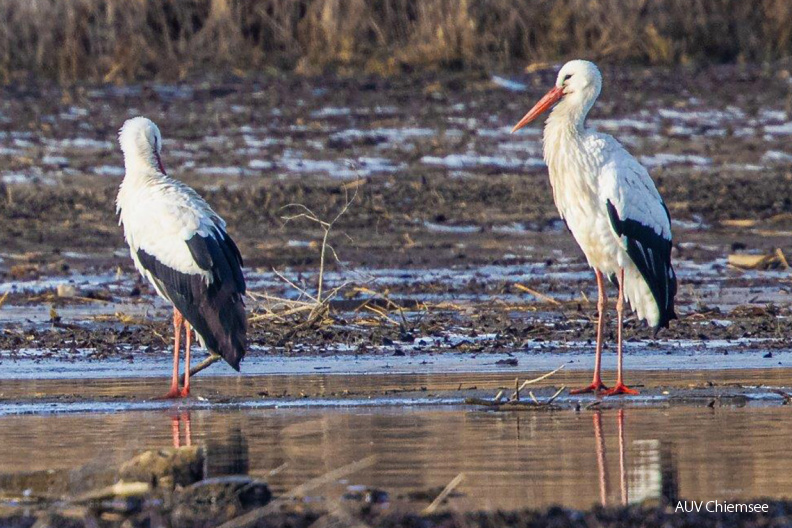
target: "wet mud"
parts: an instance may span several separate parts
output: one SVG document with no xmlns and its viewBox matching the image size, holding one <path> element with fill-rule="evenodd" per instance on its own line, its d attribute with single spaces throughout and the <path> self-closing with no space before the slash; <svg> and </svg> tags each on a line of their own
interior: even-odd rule
<svg viewBox="0 0 792 528">
<path fill-rule="evenodd" d="M 477 75 L 409 76 L 399 80 L 298 79 L 231 79 L 217 88 L 196 84 L 61 89 L 24 86 L 7 88 L 1 105 L 5 116 L 0 223 L 5 324 L 0 340 L 3 358 L 30 347 L 69 359 L 75 350 L 89 350 L 92 358 L 132 356 L 167 347 L 168 323 L 150 288 L 135 275 L 114 214 L 114 197 L 123 169 L 114 132 L 132 110 L 158 120 L 166 138 L 164 156 L 171 174 L 197 187 L 227 221 L 245 256 L 251 290 L 252 354 L 313 355 L 332 347 L 351 353 L 399 354 L 421 339 L 463 335 L 463 342 L 434 349 L 485 352 L 519 351 L 528 340 L 592 340 L 595 290 L 584 259 L 556 214 L 541 157 L 540 127 L 512 136 L 508 129 L 553 77 L 551 70 L 515 77 L 516 85 Z M 609 83 L 591 118 L 592 124 L 619 137 L 649 167 L 675 221 L 674 260 L 680 275 L 679 320 L 660 335 L 659 347 L 667 340 L 767 339 L 762 348 L 786 347 L 790 328 L 785 270 L 740 272 L 725 262 L 730 253 L 767 253 L 787 248 L 792 225 L 792 201 L 785 150 L 792 125 L 786 107 L 789 80 L 756 67 L 719 67 L 705 70 L 615 69 L 605 72 Z M 325 287 L 341 287 L 329 309 L 307 325 L 305 315 L 271 317 L 263 294 L 295 299 L 316 293 L 322 231 L 288 204 L 301 204 L 329 220 L 351 199 L 328 238 L 335 255 L 326 262 Z M 629 340 L 651 338 L 651 332 L 628 320 Z M 274 268 L 305 291 L 301 292 L 271 272 Z"/>
</svg>

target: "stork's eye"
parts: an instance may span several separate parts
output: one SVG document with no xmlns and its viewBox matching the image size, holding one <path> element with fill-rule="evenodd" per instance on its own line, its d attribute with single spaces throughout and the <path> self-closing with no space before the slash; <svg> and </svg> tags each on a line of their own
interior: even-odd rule
<svg viewBox="0 0 792 528">
<path fill-rule="evenodd" d="M 566 83 L 572 76 L 572 74 L 568 74 L 564 76 L 562 83 Z"/>
</svg>

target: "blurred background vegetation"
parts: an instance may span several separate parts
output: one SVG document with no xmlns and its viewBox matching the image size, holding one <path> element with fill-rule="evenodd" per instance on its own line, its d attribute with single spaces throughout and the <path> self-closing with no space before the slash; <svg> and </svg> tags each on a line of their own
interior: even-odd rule
<svg viewBox="0 0 792 528">
<path fill-rule="evenodd" d="M 77 81 L 118 82 L 146 79 L 175 80 L 197 74 L 240 75 L 265 71 L 278 72 L 397 75 L 423 69 L 514 69 L 541 62 L 583 57 L 601 61 L 662 65 L 770 61 L 792 55 L 792 1 L 786 0 L 3 0 L 0 4 L 0 81 L 48 79 L 67 84 Z"/>
</svg>

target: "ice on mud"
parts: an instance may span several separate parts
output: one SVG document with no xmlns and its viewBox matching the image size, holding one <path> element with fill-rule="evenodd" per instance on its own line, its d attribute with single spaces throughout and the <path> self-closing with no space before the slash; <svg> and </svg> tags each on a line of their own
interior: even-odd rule
<svg viewBox="0 0 792 528">
<path fill-rule="evenodd" d="M 762 163 L 773 164 L 777 163 L 786 164 L 792 162 L 792 154 L 780 151 L 771 150 L 766 152 L 762 157 Z"/>
<path fill-rule="evenodd" d="M 792 122 L 788 122 L 783 124 L 777 125 L 768 125 L 764 127 L 764 133 L 771 135 L 792 135 Z"/>
<path fill-rule="evenodd" d="M 707 166 L 712 165 L 713 162 L 711 158 L 696 155 L 684 154 L 677 154 L 659 153 L 652 156 L 641 156 L 640 159 L 641 163 L 648 167 L 655 167 L 679 164 L 699 166 Z"/>
<path fill-rule="evenodd" d="M 499 157 L 475 154 L 450 154 L 444 157 L 430 156 L 425 156 L 421 158 L 421 162 L 427 165 L 441 166 L 452 169 L 460 169 L 480 167 L 493 167 L 510 170 L 540 168 L 545 166 L 544 160 L 537 158 L 523 158 L 525 159 Z"/>
</svg>

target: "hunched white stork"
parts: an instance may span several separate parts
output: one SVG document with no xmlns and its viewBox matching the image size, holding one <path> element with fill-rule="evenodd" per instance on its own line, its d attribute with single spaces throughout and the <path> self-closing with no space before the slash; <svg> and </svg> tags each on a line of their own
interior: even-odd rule
<svg viewBox="0 0 792 528">
<path fill-rule="evenodd" d="M 126 173 L 117 197 L 117 210 L 132 257 L 138 271 L 151 282 L 158 294 L 173 305 L 174 343 L 173 373 L 170 389 L 165 398 L 187 397 L 190 391 L 190 351 L 193 328 L 200 343 L 214 356 L 219 355 L 237 371 L 245 353 L 247 325 L 243 298 L 246 288 L 240 252 L 226 230 L 226 224 L 193 189 L 167 175 L 161 159 L 162 138 L 158 127 L 146 117 L 136 117 L 126 121 L 119 132 L 119 143 L 123 153 Z M 186 332 L 184 386 L 179 391 L 179 357 L 182 326 Z"/>
<path fill-rule="evenodd" d="M 573 393 L 605 391 L 605 395 L 639 393 L 623 385 L 622 344 L 623 308 L 625 298 L 640 318 L 658 330 L 675 318 L 674 301 L 677 289 L 676 276 L 671 263 L 672 236 L 669 212 L 646 169 L 610 136 L 585 127 L 586 117 L 600 93 L 602 81 L 599 69 L 590 61 L 572 60 L 559 70 L 555 86 L 512 128 L 514 133 L 555 105 L 546 122 L 543 137 L 544 153 L 556 206 L 596 275 L 599 297 L 595 370 L 592 384 Z M 618 321 L 618 371 L 616 385 L 609 390 L 603 385 L 600 372 L 605 310 L 607 305 L 604 277 L 618 284 L 619 294 L 616 305 Z"/>
</svg>

